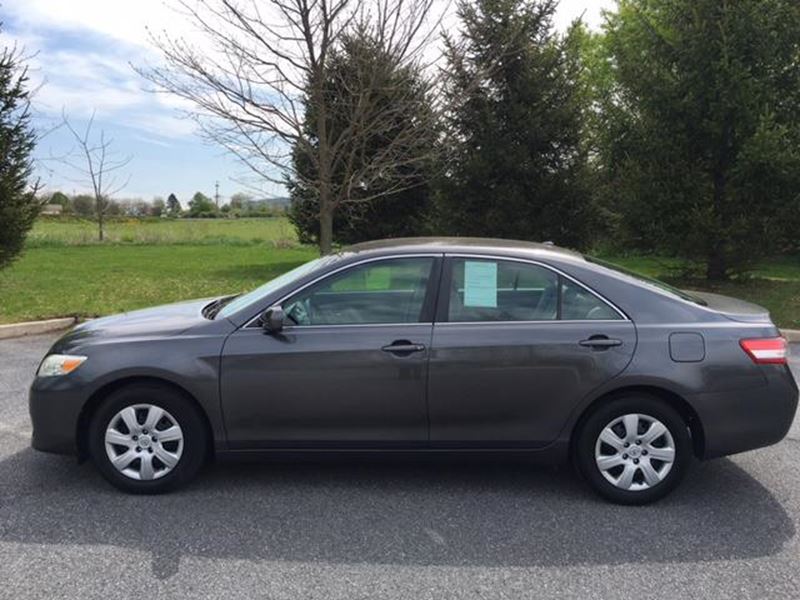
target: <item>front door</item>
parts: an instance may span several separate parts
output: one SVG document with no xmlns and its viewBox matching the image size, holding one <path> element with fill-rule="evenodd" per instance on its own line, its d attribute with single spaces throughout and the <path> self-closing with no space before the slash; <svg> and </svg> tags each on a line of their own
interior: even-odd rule
<svg viewBox="0 0 800 600">
<path fill-rule="evenodd" d="M 635 328 L 629 320 L 587 288 L 543 265 L 522 261 L 486 258 L 448 257 L 444 272 L 438 317 L 434 329 L 429 377 L 430 436 L 433 445 L 454 446 L 538 447 L 555 440 L 576 405 L 593 389 L 620 373 L 630 361 L 636 344 Z"/>
<path fill-rule="evenodd" d="M 245 327 L 231 335 L 225 345 L 222 358 L 221 392 L 228 439 L 232 448 L 305 447 L 345 446 L 374 447 L 428 443 L 426 395 L 427 367 L 432 331 L 433 299 L 438 283 L 440 258 L 432 256 L 409 257 L 373 260 L 345 268 L 300 290 L 281 303 L 289 321 L 281 333 L 267 334 L 259 327 Z"/>
</svg>

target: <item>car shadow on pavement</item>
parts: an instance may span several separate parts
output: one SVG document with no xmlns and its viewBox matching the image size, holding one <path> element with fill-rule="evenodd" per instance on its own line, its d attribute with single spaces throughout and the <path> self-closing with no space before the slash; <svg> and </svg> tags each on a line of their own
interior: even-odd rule
<svg viewBox="0 0 800 600">
<path fill-rule="evenodd" d="M 761 557 L 778 553 L 795 532 L 793 521 L 771 493 L 735 463 L 726 459 L 696 464 L 682 486 L 663 502 L 647 507 L 612 506 L 594 497 L 569 469 L 555 470 L 517 462 L 340 462 L 244 465 L 222 464 L 209 467 L 194 484 L 183 490 L 163 496 L 130 496 L 109 487 L 89 465 L 78 466 L 73 459 L 39 454 L 27 448 L 0 461 L 0 541 L 37 544 L 106 544 L 151 552 L 154 577 L 166 578 L 178 572 L 181 556 L 359 564 L 474 566 L 537 566 L 615 564 L 654 562 L 694 562 Z"/>
</svg>

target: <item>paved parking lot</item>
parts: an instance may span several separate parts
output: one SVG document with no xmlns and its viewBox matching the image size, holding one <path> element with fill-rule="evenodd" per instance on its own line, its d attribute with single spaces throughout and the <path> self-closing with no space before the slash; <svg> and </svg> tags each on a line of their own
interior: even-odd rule
<svg viewBox="0 0 800 600">
<path fill-rule="evenodd" d="M 473 464 L 440 462 L 225 465 L 211 467 L 189 489 L 159 497 L 130 497 L 112 490 L 89 465 L 78 466 L 73 459 L 36 453 L 29 448 L 30 426 L 25 395 L 37 363 L 54 337 L 39 337 L 0 341 L 0 598 L 325 598 L 539 598 L 563 596 L 586 598 L 800 598 L 800 545 L 795 531 L 800 520 L 800 426 L 796 423 L 788 439 L 776 446 L 726 459 L 697 464 L 678 492 L 653 507 L 627 508 L 609 505 L 593 497 L 569 471 L 538 468 L 518 463 Z"/>
</svg>

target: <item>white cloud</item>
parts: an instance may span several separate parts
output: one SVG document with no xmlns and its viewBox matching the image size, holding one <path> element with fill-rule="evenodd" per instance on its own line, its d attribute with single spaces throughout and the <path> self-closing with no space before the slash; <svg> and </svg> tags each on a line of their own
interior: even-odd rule
<svg viewBox="0 0 800 600">
<path fill-rule="evenodd" d="M 177 108 L 189 108 L 186 102 L 165 94 L 154 95 L 146 90 L 147 85 L 133 70 L 131 63 L 141 65 L 159 61 L 152 46 L 147 29 L 157 32 L 165 31 L 171 36 L 195 37 L 185 16 L 179 12 L 175 1 L 153 0 L 4 0 L 3 7 L 13 19 L 15 38 L 30 50 L 39 52 L 33 63 L 35 76 L 46 83 L 36 100 L 41 104 L 38 109 L 46 113 L 60 112 L 63 108 L 72 114 L 87 115 L 93 110 L 111 115 L 130 110 L 147 110 L 160 117 L 154 120 L 171 135 L 185 135 L 191 131 L 186 122 L 176 119 L 179 124 L 167 124 Z M 601 24 L 601 9 L 613 7 L 613 0 L 561 0 L 556 20 L 557 27 L 563 31 L 575 18 L 582 17 L 591 28 Z M 147 120 L 133 118 L 132 122 L 146 125 Z M 58 47 L 61 37 L 68 47 Z"/>
<path fill-rule="evenodd" d="M 4 0 L 4 9 L 12 14 L 18 23 L 31 29 L 44 28 L 66 31 L 91 31 L 130 44 L 147 46 L 146 27 L 159 28 L 181 31 L 184 21 L 181 16 L 160 0 L 139 0 L 133 1 L 113 0 Z"/>
<path fill-rule="evenodd" d="M 64 111 L 73 118 L 83 119 L 96 112 L 99 121 L 104 119 L 146 132 L 148 136 L 177 137 L 191 135 L 194 130 L 191 123 L 179 117 L 175 108 L 186 108 L 186 104 L 173 97 L 148 91 L 147 85 L 131 66 L 145 63 L 156 58 L 146 30 L 147 25 L 159 30 L 179 31 L 184 22 L 180 16 L 159 0 L 140 0 L 136 2 L 84 0 L 59 1 L 51 0 L 5 0 L 2 7 L 10 16 L 9 21 L 13 28 L 9 35 L 33 57 L 29 62 L 33 85 L 38 88 L 34 101 L 34 110 L 45 120 L 54 119 Z"/>
</svg>

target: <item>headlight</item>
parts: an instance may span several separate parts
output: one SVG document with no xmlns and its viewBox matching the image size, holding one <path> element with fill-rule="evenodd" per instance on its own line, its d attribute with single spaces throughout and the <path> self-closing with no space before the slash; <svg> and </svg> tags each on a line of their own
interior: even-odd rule
<svg viewBox="0 0 800 600">
<path fill-rule="evenodd" d="M 68 355 L 53 354 L 47 356 L 40 365 L 37 376 L 44 377 L 59 376 L 68 374 L 78 368 L 87 358 L 86 356 Z"/>
</svg>

